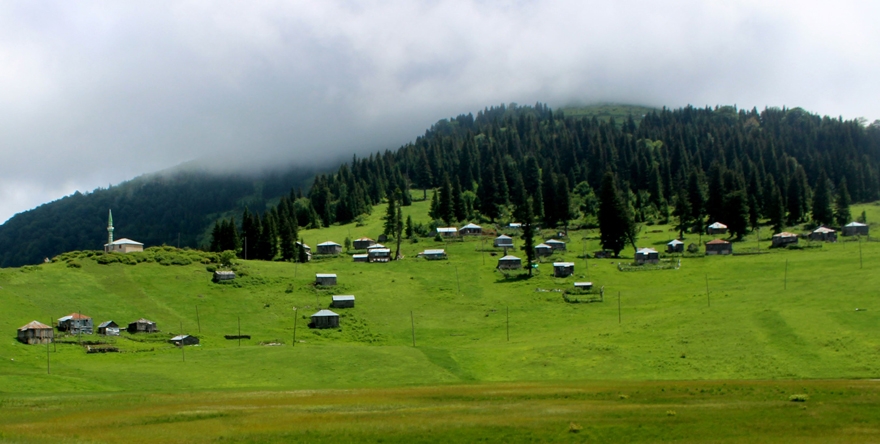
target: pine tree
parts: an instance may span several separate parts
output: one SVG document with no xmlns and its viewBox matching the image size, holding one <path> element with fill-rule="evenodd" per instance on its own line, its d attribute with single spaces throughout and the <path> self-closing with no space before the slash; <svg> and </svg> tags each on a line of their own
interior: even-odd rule
<svg viewBox="0 0 880 444">
<path fill-rule="evenodd" d="M 831 192 L 827 177 L 823 171 L 819 177 L 816 187 L 813 194 L 812 207 L 812 220 L 818 225 L 830 225 L 834 220 L 834 212 L 832 211 Z"/>
<path fill-rule="evenodd" d="M 215 224 L 213 228 L 210 246 L 210 251 L 215 252 L 221 252 L 222 233 L 221 226 L 219 221 L 215 221 Z"/>
<path fill-rule="evenodd" d="M 412 219 L 410 215 L 408 215 L 406 220 L 405 229 L 405 234 L 407 238 L 412 238 L 413 236 L 414 231 Z"/>
<path fill-rule="evenodd" d="M 688 196 L 687 190 L 684 188 L 679 188 L 679 189 L 675 196 L 674 205 L 673 216 L 679 220 L 676 228 L 679 232 L 679 239 L 684 239 L 684 231 L 690 226 L 692 210 Z"/>
<path fill-rule="evenodd" d="M 396 192 L 389 192 L 387 198 L 388 204 L 384 218 L 384 226 L 383 233 L 387 236 L 394 235 L 396 228 L 396 217 L 397 213 Z"/>
<path fill-rule="evenodd" d="M 443 184 L 440 190 L 439 203 L 439 214 L 440 218 L 447 226 L 452 224 L 454 217 L 454 212 L 452 198 L 452 188 L 448 174 L 445 175 Z"/>
<path fill-rule="evenodd" d="M 851 199 L 848 191 L 846 179 L 842 178 L 837 190 L 837 194 L 835 202 L 834 218 L 838 225 L 843 226 L 851 221 L 850 205 Z M 864 212 L 863 211 L 861 219 L 866 219 Z"/>
<path fill-rule="evenodd" d="M 290 224 L 287 220 L 283 220 L 280 229 L 281 254 L 283 261 L 293 261 L 296 257 L 296 247 L 295 243 L 297 239 L 293 229 L 291 228 Z"/>
<path fill-rule="evenodd" d="M 432 220 L 436 220 L 440 219 L 440 213 L 439 193 L 435 190 L 432 195 L 432 199 L 429 210 L 429 215 Z"/>
<path fill-rule="evenodd" d="M 301 237 L 297 247 L 297 261 L 301 263 L 305 263 L 309 261 L 308 254 L 305 248 L 305 243 Z"/>
<path fill-rule="evenodd" d="M 730 233 L 740 240 L 747 233 L 749 221 L 749 213 L 745 191 L 740 190 L 732 192 L 726 195 L 724 200 L 725 214 L 725 220 Z"/>
<path fill-rule="evenodd" d="M 627 214 L 626 205 L 617 186 L 613 173 L 609 171 L 603 176 L 599 195 L 599 211 L 598 218 L 600 233 L 600 242 L 603 248 L 613 251 L 616 257 L 625 246 L 627 233 L 631 222 Z"/>
<path fill-rule="evenodd" d="M 782 194 L 771 178 L 770 179 L 770 185 L 771 183 L 770 193 L 766 200 L 767 209 L 766 209 L 768 218 L 774 233 L 779 233 L 783 231 L 785 222 L 785 206 L 783 201 Z"/>
<path fill-rule="evenodd" d="M 696 170 L 692 170 L 689 175 L 688 180 L 688 198 L 691 210 L 691 215 L 690 219 L 694 223 L 697 233 L 701 234 L 704 232 L 705 200 L 706 200 L 705 193 L 701 178 Z"/>
<path fill-rule="evenodd" d="M 404 228 L 402 213 L 402 208 L 398 206 L 397 213 L 395 219 L 395 234 L 397 243 L 396 248 L 395 256 L 395 260 L 401 260 L 400 252 L 400 248 L 402 237 L 402 232 Z M 399 188 L 398 191 L 399 194 Z"/>
<path fill-rule="evenodd" d="M 455 220 L 462 221 L 467 219 L 467 215 L 466 206 L 463 197 L 462 188 L 457 179 L 454 182 L 452 194 L 453 212 Z"/>
<path fill-rule="evenodd" d="M 561 176 L 557 182 L 556 202 L 556 219 L 564 225 L 567 234 L 569 221 L 572 217 L 571 210 L 571 197 L 569 187 L 569 183 L 567 177 Z"/>
</svg>

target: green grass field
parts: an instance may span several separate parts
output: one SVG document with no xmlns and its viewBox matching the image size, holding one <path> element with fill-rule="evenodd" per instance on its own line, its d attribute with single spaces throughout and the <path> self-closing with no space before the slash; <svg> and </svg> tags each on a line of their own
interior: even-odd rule
<svg viewBox="0 0 880 444">
<path fill-rule="evenodd" d="M 795 250 L 769 250 L 769 230 L 735 245 L 735 252 L 761 247 L 762 254 L 682 258 L 680 269 L 619 272 L 616 260 L 582 259 L 581 252 L 598 250 L 597 231 L 570 232 L 569 251 L 543 260 L 531 280 L 494 271 L 500 252 L 492 250 L 490 237 L 443 243 L 427 239 L 402 242 L 404 260 L 382 264 L 353 263 L 348 254 L 301 264 L 240 261 L 246 275 L 232 284 L 213 284 L 204 263 L 165 266 L 154 263 L 101 265 L 89 258 L 77 259 L 80 269 L 61 261 L 33 267 L 0 270 L 0 330 L 8 332 L 0 341 L 0 442 L 60 441 L 66 429 L 69 442 L 118 442 L 137 432 L 163 430 L 169 441 L 209 441 L 224 436 L 244 441 L 279 440 L 309 432 L 309 440 L 363 440 L 440 441 L 466 436 L 493 441 L 638 440 L 748 440 L 750 430 L 762 430 L 771 442 L 797 436 L 816 441 L 842 434 L 840 441 L 878 441 L 876 378 L 880 372 L 879 242 L 850 240 Z M 76 311 L 124 325 L 142 316 L 157 322 L 162 333 L 109 339 L 122 353 L 87 354 L 75 336 L 48 347 L 24 345 L 15 340 L 15 329 L 35 319 L 45 323 Z M 302 233 L 307 245 L 380 234 L 382 208 L 378 206 L 362 227 L 338 226 Z M 332 294 L 355 294 L 356 308 L 335 310 L 342 315 L 339 330 L 309 330 L 309 315 L 329 305 Z M 559 291 L 586 279 L 605 289 L 605 302 L 568 304 Z M 644 226 L 640 245 L 661 248 L 676 235 L 666 226 Z M 198 336 L 202 345 L 180 350 L 165 341 L 180 331 Z M 337 273 L 340 286 L 331 290 L 314 288 L 314 273 Z M 575 261 L 575 277 L 553 278 L 551 261 Z M 447 248 L 449 261 L 428 261 L 415 257 L 423 248 Z M 427 222 L 426 201 L 403 209 L 417 221 Z M 869 221 L 880 220 L 880 206 L 854 206 L 853 214 L 866 210 Z M 790 394 L 823 393 L 803 404 L 788 402 Z M 223 335 L 238 334 L 238 323 L 251 340 L 226 340 Z M 774 418 L 785 423 L 775 435 L 768 422 Z M 211 439 L 190 435 L 203 428 L 212 430 Z M 727 387 L 737 387 L 735 396 L 715 396 Z M 584 427 L 578 434 L 569 432 L 569 421 Z M 830 423 L 826 436 L 810 430 Z M 236 405 L 241 397 L 242 410 L 228 411 L 223 405 Z M 579 393 L 569 401 L 552 393 Z M 340 419 L 355 417 L 363 429 Z M 47 422 L 57 428 L 50 432 L 38 424 Z M 525 400 L 533 390 L 546 395 Z M 84 342 L 104 339 L 86 335 Z"/>
</svg>

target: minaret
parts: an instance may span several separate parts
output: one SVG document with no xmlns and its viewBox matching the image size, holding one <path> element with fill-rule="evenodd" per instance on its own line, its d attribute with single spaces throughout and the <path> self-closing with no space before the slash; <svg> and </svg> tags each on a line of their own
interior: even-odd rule
<svg viewBox="0 0 880 444">
<path fill-rule="evenodd" d="M 108 233 L 108 245 L 113 243 L 114 237 L 113 239 L 114 226 L 113 228 L 112 210 L 108 210 L 109 214 L 107 231 Z"/>
</svg>

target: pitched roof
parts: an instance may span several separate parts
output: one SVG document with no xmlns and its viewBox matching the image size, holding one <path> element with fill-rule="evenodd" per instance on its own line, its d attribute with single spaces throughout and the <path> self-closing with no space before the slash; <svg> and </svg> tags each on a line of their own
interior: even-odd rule
<svg viewBox="0 0 880 444">
<path fill-rule="evenodd" d="M 145 244 L 126 238 L 121 238 L 109 244 L 105 244 L 105 246 L 110 245 L 143 245 Z"/>
<path fill-rule="evenodd" d="M 468 224 L 462 227 L 462 229 L 481 229 L 481 226 L 471 223 Z"/>
<path fill-rule="evenodd" d="M 339 244 L 331 241 L 328 241 L 318 244 L 319 248 L 321 246 L 342 246 Z"/>
<path fill-rule="evenodd" d="M 714 224 L 709 225 L 709 228 L 717 229 L 720 228 L 728 228 L 727 225 L 723 224 L 719 222 L 712 223 Z"/>
<path fill-rule="evenodd" d="M 171 341 L 177 341 L 182 340 L 188 337 L 190 337 L 190 335 L 185 335 L 185 334 L 183 335 L 179 335 L 172 338 L 171 337 Z"/>
<path fill-rule="evenodd" d="M 499 235 L 496 239 L 497 240 L 502 239 L 500 240 L 508 239 L 512 240 L 512 238 L 508 236 L 501 234 L 503 235 Z"/>
<path fill-rule="evenodd" d="M 136 321 L 132 322 L 133 323 L 141 323 L 156 324 L 152 321 L 148 320 L 144 318 L 141 318 Z"/>
<path fill-rule="evenodd" d="M 575 282 L 574 285 L 576 287 L 582 287 L 591 286 L 593 285 L 592 282 Z"/>
<path fill-rule="evenodd" d="M 846 227 L 863 227 L 868 225 L 862 223 L 856 222 L 855 221 L 846 225 Z"/>
<path fill-rule="evenodd" d="M 384 245 L 377 243 L 368 247 L 367 250 L 378 249 L 386 248 Z"/>
<path fill-rule="evenodd" d="M 334 316 L 338 317 L 339 315 L 332 311 L 326 309 L 322 309 L 311 316 L 312 317 L 323 317 Z"/>
<path fill-rule="evenodd" d="M 821 226 L 812 232 L 817 233 L 835 233 L 836 231 L 832 229 L 822 226 Z"/>
<path fill-rule="evenodd" d="M 565 245 L 565 242 L 559 240 L 553 239 L 549 240 L 544 241 L 545 244 L 560 244 Z"/>
<path fill-rule="evenodd" d="M 573 267 L 576 265 L 572 262 L 554 262 L 553 265 L 555 267 Z"/>
<path fill-rule="evenodd" d="M 362 237 L 355 240 L 356 241 L 367 241 L 374 242 L 374 240 L 370 238 L 366 237 Z"/>
<path fill-rule="evenodd" d="M 499 261 L 504 260 L 512 260 L 521 261 L 521 259 L 515 256 L 511 255 L 507 255 L 499 259 Z"/>
<path fill-rule="evenodd" d="M 656 250 L 652 248 L 642 248 L 637 251 L 637 254 L 645 254 L 658 253 L 657 250 Z"/>
<path fill-rule="evenodd" d="M 685 243 L 677 239 L 673 239 L 673 240 L 667 243 L 667 245 L 676 245 L 683 244 Z"/>
<path fill-rule="evenodd" d="M 53 328 L 49 326 L 41 323 L 35 320 L 19 328 L 20 331 L 23 331 L 31 329 L 51 329 Z"/>
<path fill-rule="evenodd" d="M 445 250 L 443 249 L 425 249 L 422 254 L 428 255 L 445 254 Z"/>
<path fill-rule="evenodd" d="M 547 243 L 542 243 L 537 245 L 533 248 L 552 248 L 551 246 L 546 244 Z"/>
<path fill-rule="evenodd" d="M 797 237 L 797 234 L 789 232 L 781 232 L 776 234 L 775 234 L 771 237 L 778 238 Z"/>
<path fill-rule="evenodd" d="M 112 324 L 119 326 L 113 321 L 111 320 L 100 323 L 98 326 L 98 328 L 104 328 L 108 327 Z"/>
<path fill-rule="evenodd" d="M 716 239 L 705 243 L 707 244 L 705 245 L 716 245 L 731 244 L 727 241 L 725 241 L 721 239 Z"/>
</svg>

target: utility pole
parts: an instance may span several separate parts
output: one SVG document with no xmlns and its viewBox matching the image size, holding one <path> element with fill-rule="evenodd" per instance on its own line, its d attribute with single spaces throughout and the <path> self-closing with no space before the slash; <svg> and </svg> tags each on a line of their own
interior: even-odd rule
<svg viewBox="0 0 880 444">
<path fill-rule="evenodd" d="M 297 308 L 294 308 L 295 314 L 295 318 L 293 336 L 293 342 L 292 346 L 295 347 L 296 341 L 296 333 L 297 327 L 298 313 L 296 309 Z"/>
<path fill-rule="evenodd" d="M 412 310 L 411 313 L 411 317 L 412 333 L 412 337 L 413 347 L 417 346 L 416 345 L 416 343 L 414 331 L 414 316 Z"/>
<path fill-rule="evenodd" d="M 708 274 L 706 274 L 705 277 L 706 286 L 707 302 L 707 306 L 709 307 L 711 306 L 710 297 L 709 287 L 708 278 Z"/>
</svg>

